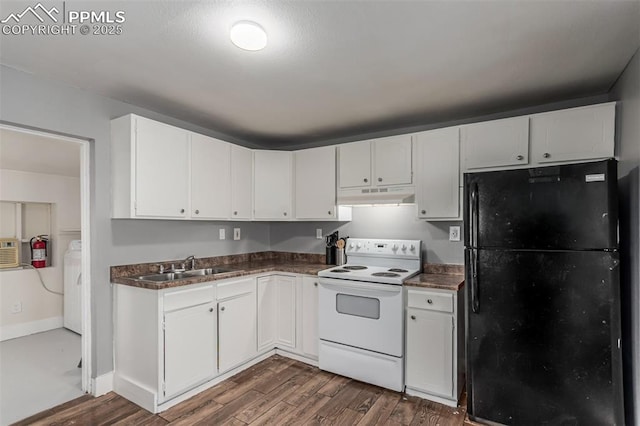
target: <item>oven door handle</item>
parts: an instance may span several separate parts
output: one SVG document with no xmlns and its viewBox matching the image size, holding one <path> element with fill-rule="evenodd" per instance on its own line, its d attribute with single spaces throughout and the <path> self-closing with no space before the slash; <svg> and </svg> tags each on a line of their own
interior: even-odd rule
<svg viewBox="0 0 640 426">
<path fill-rule="evenodd" d="M 350 289 L 367 292 L 376 293 L 384 292 L 385 293 L 392 293 L 396 294 L 402 292 L 402 285 L 391 285 L 372 283 L 360 283 L 356 281 L 338 280 L 327 281 L 320 279 L 320 286 L 336 291 L 345 291 L 345 289 Z"/>
</svg>

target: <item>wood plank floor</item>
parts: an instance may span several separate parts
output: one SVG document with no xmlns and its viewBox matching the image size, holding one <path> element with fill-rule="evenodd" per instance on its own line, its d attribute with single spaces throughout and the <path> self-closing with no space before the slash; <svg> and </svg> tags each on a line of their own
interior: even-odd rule
<svg viewBox="0 0 640 426">
<path fill-rule="evenodd" d="M 97 398 L 86 395 L 23 420 L 16 425 L 166 425 L 310 425 L 319 423 L 337 425 L 420 425 L 463 426 L 466 413 L 464 401 L 461 407 L 453 408 L 418 398 L 405 395 L 322 371 L 309 365 L 276 355 L 185 401 L 161 413 L 154 415 L 112 392 Z"/>
</svg>

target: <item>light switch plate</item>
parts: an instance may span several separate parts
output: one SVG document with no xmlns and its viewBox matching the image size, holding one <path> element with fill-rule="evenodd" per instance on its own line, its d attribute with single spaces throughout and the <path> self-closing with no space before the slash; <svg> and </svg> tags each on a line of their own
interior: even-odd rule
<svg viewBox="0 0 640 426">
<path fill-rule="evenodd" d="M 239 228 L 234 228 L 233 237 L 234 240 L 240 240 L 241 238 L 241 229 Z"/>
<path fill-rule="evenodd" d="M 317 228 L 316 231 L 316 239 L 323 239 L 322 230 L 321 228 Z"/>
<path fill-rule="evenodd" d="M 459 226 L 450 226 L 449 229 L 449 241 L 460 241 L 461 238 L 460 233 L 461 227 Z"/>
<path fill-rule="evenodd" d="M 219 238 L 220 240 L 224 240 L 226 239 L 225 230 L 226 229 L 223 228 L 219 229 Z"/>
</svg>

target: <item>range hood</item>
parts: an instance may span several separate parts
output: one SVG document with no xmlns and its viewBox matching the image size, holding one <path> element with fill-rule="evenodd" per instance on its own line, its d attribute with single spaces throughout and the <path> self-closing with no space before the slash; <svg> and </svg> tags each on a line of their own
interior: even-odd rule
<svg viewBox="0 0 640 426">
<path fill-rule="evenodd" d="M 359 205 L 392 204 L 400 204 L 415 203 L 415 186 L 391 186 L 389 187 L 379 187 L 348 189 L 339 189 L 337 196 L 337 205 Z"/>
</svg>

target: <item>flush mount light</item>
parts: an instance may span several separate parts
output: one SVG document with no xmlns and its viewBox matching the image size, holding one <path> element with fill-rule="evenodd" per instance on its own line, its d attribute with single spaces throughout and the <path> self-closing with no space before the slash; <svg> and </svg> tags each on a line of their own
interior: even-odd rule
<svg viewBox="0 0 640 426">
<path fill-rule="evenodd" d="M 254 51 L 263 49 L 267 43 L 267 35 L 263 28 L 255 22 L 247 21 L 239 21 L 233 25 L 230 31 L 230 37 L 232 42 L 238 47 L 245 50 Z"/>
</svg>

